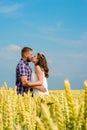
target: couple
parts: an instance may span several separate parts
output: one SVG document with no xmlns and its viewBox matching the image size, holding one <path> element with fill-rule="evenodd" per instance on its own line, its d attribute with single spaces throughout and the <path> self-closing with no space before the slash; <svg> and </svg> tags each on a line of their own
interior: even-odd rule
<svg viewBox="0 0 87 130">
<path fill-rule="evenodd" d="M 46 59 L 44 55 L 40 53 L 35 54 L 37 55 L 32 56 L 33 51 L 32 49 L 28 47 L 24 47 L 21 51 L 21 59 L 17 65 L 16 70 L 16 82 L 17 90 L 17 94 L 21 94 L 24 95 L 24 93 L 28 93 L 28 90 L 29 92 L 31 88 L 32 90 L 33 95 L 40 94 L 44 94 L 49 95 L 48 88 L 47 79 L 49 75 L 48 74 L 49 70 L 48 68 Z M 33 62 L 35 66 L 35 71 L 34 69 L 33 73 L 28 63 L 29 62 Z"/>
</svg>

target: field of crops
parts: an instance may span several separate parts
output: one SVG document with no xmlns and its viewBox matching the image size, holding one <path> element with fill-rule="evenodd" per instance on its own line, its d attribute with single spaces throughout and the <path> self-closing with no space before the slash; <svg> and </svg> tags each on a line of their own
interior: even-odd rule
<svg viewBox="0 0 87 130">
<path fill-rule="evenodd" d="M 49 91 L 49 96 L 44 95 L 40 95 L 32 97 L 31 94 L 32 93 L 25 94 L 24 96 L 18 95 L 16 93 L 16 88 L 12 89 L 7 87 L 6 84 L 0 88 L 0 130 L 87 130 L 87 81 L 84 82 L 84 90 L 71 90 L 69 81 L 64 81 L 64 90 Z"/>
</svg>

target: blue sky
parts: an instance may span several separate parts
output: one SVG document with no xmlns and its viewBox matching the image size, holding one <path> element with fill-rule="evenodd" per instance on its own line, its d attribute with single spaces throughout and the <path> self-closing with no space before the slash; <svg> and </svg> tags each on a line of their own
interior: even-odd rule
<svg viewBox="0 0 87 130">
<path fill-rule="evenodd" d="M 0 86 L 2 86 L 5 80 L 10 88 L 15 86 L 15 71 L 16 65 L 18 62 L 20 58 L 20 52 L 22 47 L 27 46 L 31 47 L 34 51 L 33 54 L 37 53 L 38 52 L 42 52 L 46 55 L 50 71 L 50 75 L 48 79 L 49 89 L 63 89 L 64 84 L 64 80 L 67 79 L 70 81 L 72 90 L 73 89 L 82 89 L 84 88 L 83 83 L 87 78 L 87 0 L 24 0 L 0 0 Z M 33 71 L 33 65 L 31 62 L 30 65 Z"/>
</svg>

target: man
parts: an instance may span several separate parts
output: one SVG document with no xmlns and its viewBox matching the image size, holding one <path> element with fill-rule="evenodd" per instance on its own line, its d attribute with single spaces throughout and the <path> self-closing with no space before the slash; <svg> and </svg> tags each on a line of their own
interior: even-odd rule
<svg viewBox="0 0 87 130">
<path fill-rule="evenodd" d="M 30 89 L 29 82 L 31 78 L 32 71 L 28 63 L 29 61 L 30 63 L 32 59 L 32 55 L 33 51 L 32 49 L 28 47 L 24 47 L 21 51 L 21 59 L 17 65 L 16 70 L 16 82 L 17 90 L 17 94 L 22 94 L 23 96 L 24 93 L 28 93 L 28 92 Z M 45 90 L 46 89 L 42 86 L 32 86 L 35 88 L 39 90 L 44 92 Z"/>
</svg>

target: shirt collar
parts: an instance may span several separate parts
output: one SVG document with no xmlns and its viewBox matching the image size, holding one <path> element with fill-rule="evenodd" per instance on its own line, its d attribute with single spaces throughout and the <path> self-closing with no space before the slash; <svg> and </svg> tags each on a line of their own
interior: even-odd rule
<svg viewBox="0 0 87 130">
<path fill-rule="evenodd" d="M 23 61 L 26 65 L 30 64 L 26 61 L 24 61 L 21 57 L 21 61 Z"/>
</svg>

